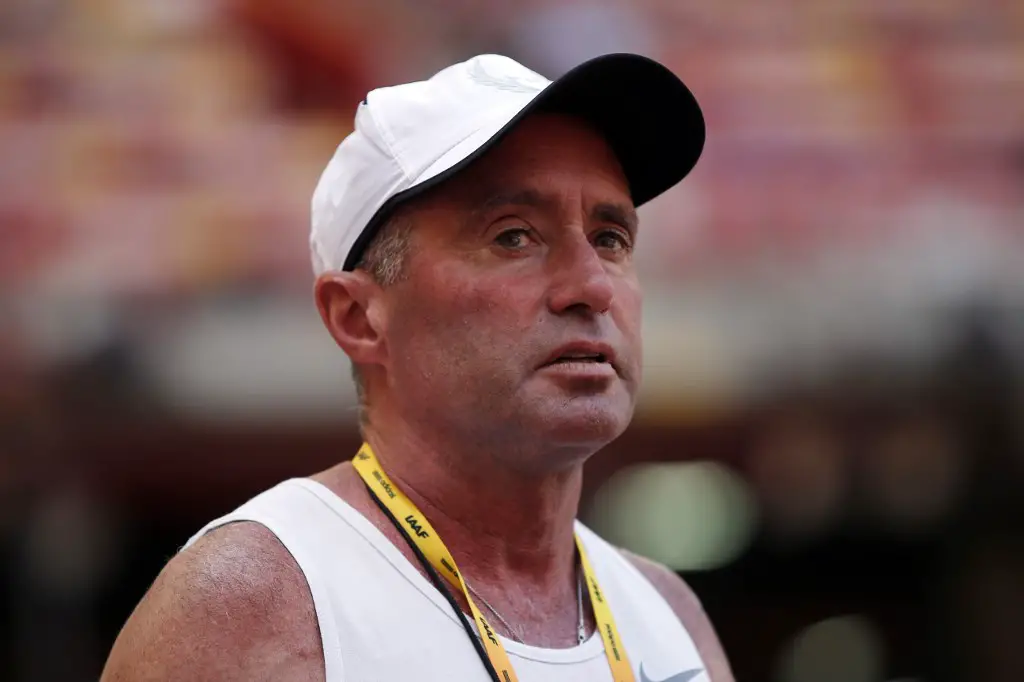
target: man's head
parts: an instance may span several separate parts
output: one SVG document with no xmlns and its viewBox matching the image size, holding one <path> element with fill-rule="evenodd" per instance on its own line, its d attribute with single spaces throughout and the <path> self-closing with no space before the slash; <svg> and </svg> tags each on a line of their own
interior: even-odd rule
<svg viewBox="0 0 1024 682">
<path fill-rule="evenodd" d="M 573 449 L 596 449 L 618 436 L 630 421 L 640 378 L 640 292 L 632 258 L 637 225 L 629 188 L 615 155 L 601 136 L 582 121 L 563 116 L 540 114 L 529 118 L 465 172 L 434 189 L 393 219 L 368 254 L 370 270 L 320 277 L 317 297 L 328 328 L 359 369 L 370 411 L 381 400 L 409 420 L 477 440 L 524 441 L 532 439 Z"/>
<path fill-rule="evenodd" d="M 372 92 L 358 109 L 355 132 L 339 148 L 314 193 L 311 242 L 317 275 L 316 298 L 325 325 L 352 361 L 371 422 L 380 430 L 398 422 L 443 442 L 458 439 L 483 448 L 571 453 L 566 461 L 515 461 L 524 469 L 550 469 L 591 453 L 620 434 L 631 418 L 640 377 L 640 292 L 632 259 L 637 229 L 635 207 L 676 183 L 693 167 L 703 144 L 703 120 L 690 92 L 666 68 L 636 55 L 613 55 L 588 62 L 553 84 L 505 58 L 486 55 L 446 69 L 427 81 Z"/>
</svg>

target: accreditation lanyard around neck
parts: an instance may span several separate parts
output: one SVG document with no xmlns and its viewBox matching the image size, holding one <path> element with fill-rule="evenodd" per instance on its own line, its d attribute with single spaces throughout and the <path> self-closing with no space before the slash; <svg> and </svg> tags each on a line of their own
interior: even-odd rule
<svg viewBox="0 0 1024 682">
<path fill-rule="evenodd" d="M 444 578 L 462 590 L 478 628 L 485 651 L 500 679 L 507 682 L 517 681 L 506 651 L 490 625 L 473 601 L 468 588 L 451 555 L 429 522 L 413 503 L 387 476 L 369 445 L 364 443 L 353 461 L 353 465 L 371 491 L 399 522 L 402 530 Z M 612 614 L 597 580 L 582 542 L 577 534 L 576 541 L 585 580 L 594 610 L 597 628 L 601 635 L 614 682 L 634 682 L 634 676 Z"/>
</svg>

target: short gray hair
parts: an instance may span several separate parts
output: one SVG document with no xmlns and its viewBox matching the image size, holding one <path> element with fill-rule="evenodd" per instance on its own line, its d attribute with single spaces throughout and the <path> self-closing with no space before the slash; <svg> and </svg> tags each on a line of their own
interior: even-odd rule
<svg viewBox="0 0 1024 682">
<path fill-rule="evenodd" d="M 367 246 L 354 267 L 368 272 L 381 287 L 389 287 L 405 277 L 405 262 L 409 251 L 412 220 L 408 215 L 400 213 L 391 217 L 379 230 Z"/>
<path fill-rule="evenodd" d="M 407 273 L 406 265 L 411 243 L 412 218 L 400 212 L 389 218 L 372 239 L 356 263 L 355 268 L 366 271 L 382 288 L 387 288 L 404 279 Z M 365 386 L 363 378 L 357 365 L 352 363 L 352 378 L 356 388 L 360 426 L 364 425 L 368 422 Z"/>
</svg>

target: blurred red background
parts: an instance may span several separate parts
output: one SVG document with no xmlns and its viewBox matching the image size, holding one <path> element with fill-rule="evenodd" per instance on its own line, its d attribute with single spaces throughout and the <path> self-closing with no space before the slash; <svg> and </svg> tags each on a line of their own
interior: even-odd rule
<svg viewBox="0 0 1024 682">
<path fill-rule="evenodd" d="M 1024 4 L 1006 0 L 716 2 L 525 0 L 515 3 L 411 0 L 145 0 L 8 0 L 0 9 L 0 584 L 0 680 L 94 680 L 120 624 L 168 557 L 202 524 L 284 477 L 303 475 L 350 456 L 358 444 L 347 362 L 322 331 L 313 308 L 307 238 L 309 200 L 319 172 L 350 127 L 354 106 L 371 87 L 420 78 L 477 52 L 502 52 L 551 77 L 601 52 L 634 51 L 657 57 L 687 81 L 705 110 L 709 133 L 705 156 L 685 183 L 641 210 L 640 260 L 647 292 L 645 390 L 635 425 L 589 466 L 582 517 L 621 543 L 657 552 L 697 588 L 742 681 L 1023 680 L 1024 662 L 1016 635 L 1024 629 L 1024 294 Z"/>
</svg>

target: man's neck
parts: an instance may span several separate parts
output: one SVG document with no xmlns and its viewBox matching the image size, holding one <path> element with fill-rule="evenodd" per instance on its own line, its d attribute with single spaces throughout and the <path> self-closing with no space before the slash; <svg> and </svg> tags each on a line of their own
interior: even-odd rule
<svg viewBox="0 0 1024 682">
<path fill-rule="evenodd" d="M 582 478 L 582 464 L 551 473 L 526 473 L 501 464 L 502 459 L 460 443 L 442 443 L 422 437 L 408 429 L 396 428 L 385 431 L 369 428 L 366 436 L 386 473 L 425 515 L 450 551 L 464 574 L 479 582 L 533 584 L 541 590 L 565 585 L 575 567 L 574 522 L 578 508 Z"/>
</svg>

